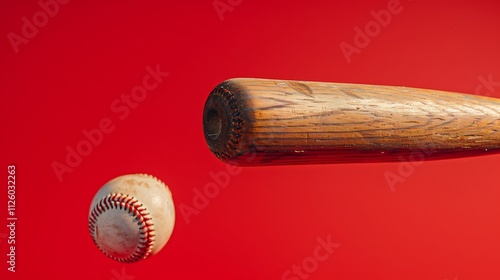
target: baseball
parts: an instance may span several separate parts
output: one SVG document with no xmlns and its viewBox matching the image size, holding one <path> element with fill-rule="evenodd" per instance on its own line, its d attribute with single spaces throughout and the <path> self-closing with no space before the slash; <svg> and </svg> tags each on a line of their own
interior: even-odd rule
<svg viewBox="0 0 500 280">
<path fill-rule="evenodd" d="M 165 246 L 173 231 L 175 220 L 175 212 L 171 192 L 165 184 L 153 176 L 144 174 L 130 174 L 117 177 L 108 182 L 97 192 L 92 201 L 89 212 L 89 229 L 91 237 L 98 248 L 107 256 L 117 261 L 130 263 L 145 259 L 157 253 Z"/>
</svg>

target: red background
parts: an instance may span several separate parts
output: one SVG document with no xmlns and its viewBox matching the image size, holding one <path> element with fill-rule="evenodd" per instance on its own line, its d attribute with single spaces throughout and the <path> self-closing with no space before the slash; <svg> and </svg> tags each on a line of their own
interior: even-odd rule
<svg viewBox="0 0 500 280">
<path fill-rule="evenodd" d="M 342 41 L 354 45 L 355 27 L 364 28 L 373 18 L 369 11 L 386 9 L 388 0 L 356 2 L 342 1 L 231 1 L 236 6 L 219 17 L 211 1 L 72 1 L 59 7 L 59 11 L 16 53 L 8 37 L 10 31 L 22 35 L 23 17 L 30 19 L 41 9 L 36 1 L 10 1 L 0 2 L 0 166 L 2 177 L 0 222 L 0 278 L 7 279 L 240 279 L 282 279 L 285 272 L 311 256 L 318 245 L 317 238 L 329 237 L 340 245 L 307 279 L 500 279 L 500 189 L 494 175 L 498 170 L 498 156 L 426 162 L 411 169 L 398 171 L 403 163 L 293 166 L 245 168 L 203 209 L 187 223 L 179 211 L 179 204 L 193 205 L 194 191 L 213 181 L 209 173 L 225 171 L 226 165 L 215 158 L 206 147 L 201 126 L 202 109 L 207 95 L 219 82 L 232 77 L 255 77 L 397 85 L 475 93 L 482 76 L 500 82 L 500 5 L 494 0 L 454 1 L 401 0 L 402 10 L 348 63 L 339 46 Z M 170 186 L 177 208 L 177 220 L 173 236 L 165 248 L 153 258 L 134 264 L 121 264 L 105 257 L 92 243 L 87 228 L 87 218 L 90 201 L 99 187 L 115 176 L 136 172 L 152 173 Z M 59 181 L 52 167 L 54 161 L 64 163 L 68 145 L 74 147 L 85 138 L 81 131 L 95 129 L 103 118 L 110 118 L 115 126 L 81 163 Z M 122 121 L 110 108 L 113 101 L 142 82 L 148 65 L 157 66 L 170 75 Z M 17 166 L 16 274 L 7 271 L 6 217 L 7 213 L 7 167 L 10 163 Z M 392 192 L 384 176 L 388 171 L 403 176 Z M 499 83 L 488 90 L 480 88 L 482 94 L 500 97 Z"/>
</svg>

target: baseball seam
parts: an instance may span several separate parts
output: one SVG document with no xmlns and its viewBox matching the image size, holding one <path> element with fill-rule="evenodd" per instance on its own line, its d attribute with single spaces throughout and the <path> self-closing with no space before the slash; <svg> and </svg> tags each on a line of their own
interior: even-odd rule
<svg viewBox="0 0 500 280">
<path fill-rule="evenodd" d="M 111 193 L 101 199 L 94 207 L 89 216 L 89 230 L 94 243 L 107 256 L 117 261 L 130 263 L 147 258 L 152 251 L 155 238 L 155 232 L 152 218 L 146 208 L 135 198 L 131 196 L 119 193 Z M 138 245 L 134 253 L 127 257 L 123 258 L 116 258 L 101 248 L 97 242 L 96 237 L 98 229 L 97 228 L 96 223 L 100 215 L 111 209 L 116 209 L 123 210 L 132 215 L 138 225 L 140 233 L 140 237 Z"/>
</svg>

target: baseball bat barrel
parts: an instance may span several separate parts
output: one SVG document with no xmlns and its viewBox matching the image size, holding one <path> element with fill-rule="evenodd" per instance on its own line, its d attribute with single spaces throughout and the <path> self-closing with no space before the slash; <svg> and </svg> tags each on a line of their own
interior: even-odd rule
<svg viewBox="0 0 500 280">
<path fill-rule="evenodd" d="M 222 82 L 210 93 L 204 108 L 203 119 L 204 135 L 209 148 L 220 160 L 237 165 L 266 165 L 368 162 L 386 162 L 406 160 L 442 159 L 491 154 L 500 152 L 500 103 L 498 99 L 467 94 L 405 87 L 263 79 L 237 78 Z"/>
</svg>

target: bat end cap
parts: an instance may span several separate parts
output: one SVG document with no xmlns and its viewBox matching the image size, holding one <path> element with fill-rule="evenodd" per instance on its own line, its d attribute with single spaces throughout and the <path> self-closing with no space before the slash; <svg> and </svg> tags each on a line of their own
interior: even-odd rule
<svg viewBox="0 0 500 280">
<path fill-rule="evenodd" d="M 222 120 L 217 110 L 212 109 L 207 112 L 206 120 L 205 118 L 204 123 L 204 132 L 207 137 L 209 139 L 214 141 L 218 139 L 221 133 L 222 129 Z"/>
</svg>

